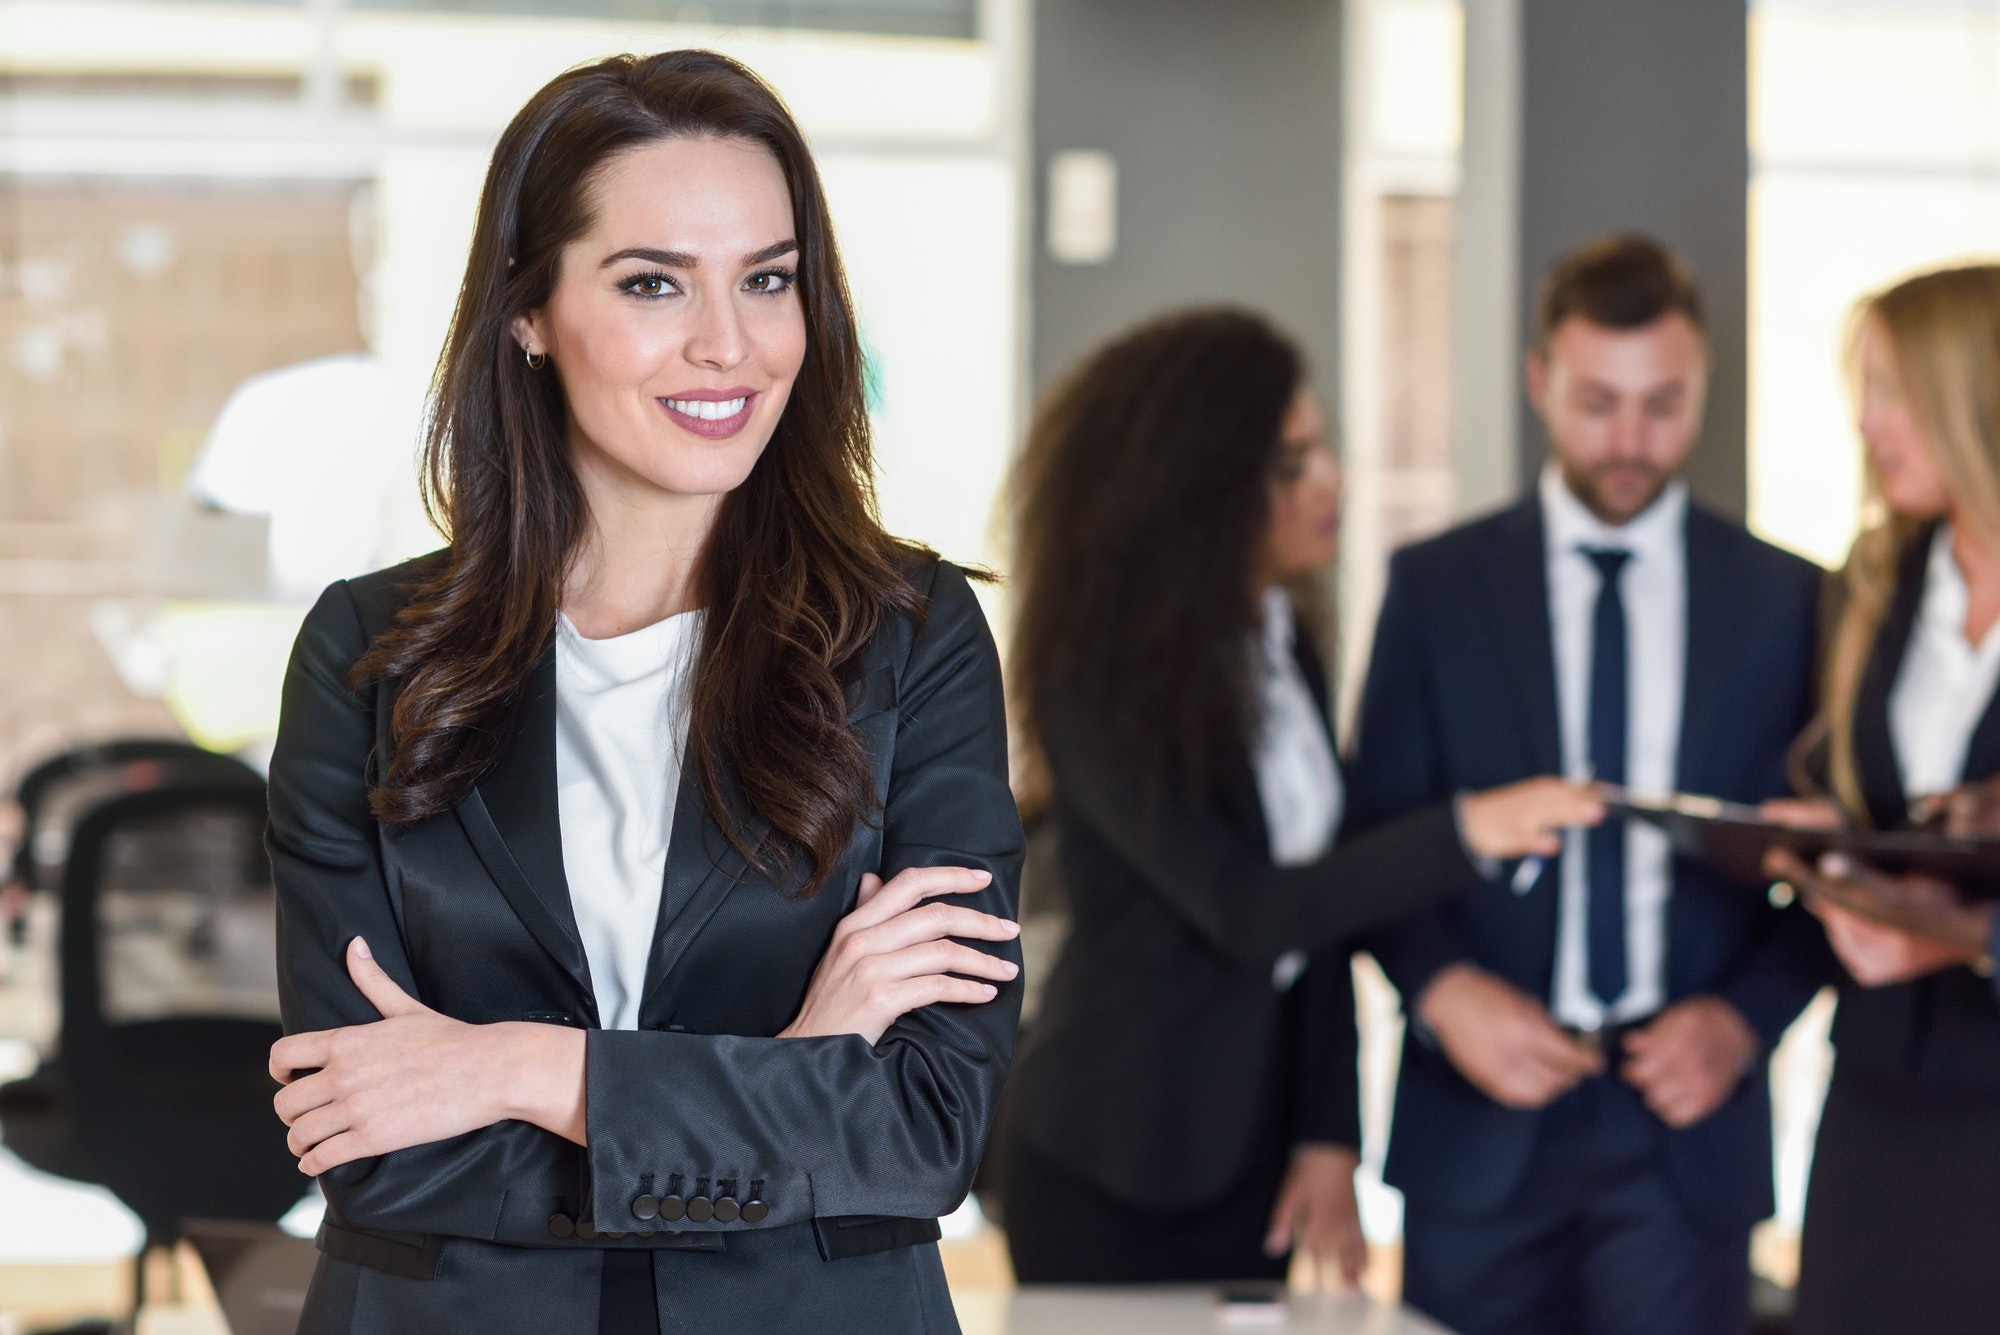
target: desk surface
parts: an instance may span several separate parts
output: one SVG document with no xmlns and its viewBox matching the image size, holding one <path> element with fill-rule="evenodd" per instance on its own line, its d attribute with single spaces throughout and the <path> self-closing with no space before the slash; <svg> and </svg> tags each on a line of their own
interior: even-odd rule
<svg viewBox="0 0 2000 1335">
<path fill-rule="evenodd" d="M 1225 1321 L 1212 1287 L 1140 1287 L 1107 1289 L 1036 1286 L 1007 1294 L 1001 1330 L 1007 1335 L 1217 1335 L 1221 1332 L 1281 1331 L 1315 1335 L 1449 1335 L 1443 1328 L 1417 1315 L 1355 1297 L 1292 1293 L 1284 1318 L 1253 1322 L 1241 1317 Z"/>
</svg>

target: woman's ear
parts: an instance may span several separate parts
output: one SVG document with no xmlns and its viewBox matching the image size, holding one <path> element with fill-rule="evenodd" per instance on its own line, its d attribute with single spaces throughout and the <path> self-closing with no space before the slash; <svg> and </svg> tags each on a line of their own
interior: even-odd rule
<svg viewBox="0 0 2000 1335">
<path fill-rule="evenodd" d="M 529 356 L 546 355 L 549 350 L 547 340 L 542 336 L 540 311 L 516 315 L 510 323 L 510 331 L 523 352 Z"/>
</svg>

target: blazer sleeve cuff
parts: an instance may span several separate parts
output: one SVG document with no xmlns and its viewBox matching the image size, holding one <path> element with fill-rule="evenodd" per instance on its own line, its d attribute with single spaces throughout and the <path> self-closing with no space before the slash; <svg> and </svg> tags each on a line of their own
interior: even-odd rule
<svg viewBox="0 0 2000 1335">
<path fill-rule="evenodd" d="M 1717 994 L 1741 1015 L 1757 1035 L 1764 1054 L 1774 1049 L 1788 1027 L 1811 1000 L 1816 988 L 1801 981 L 1758 973 L 1750 973 L 1735 979 Z"/>
</svg>

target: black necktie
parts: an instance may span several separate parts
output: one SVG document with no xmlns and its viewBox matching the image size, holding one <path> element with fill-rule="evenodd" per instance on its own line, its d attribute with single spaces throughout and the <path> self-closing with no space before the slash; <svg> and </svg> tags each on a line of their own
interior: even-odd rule
<svg viewBox="0 0 2000 1335">
<path fill-rule="evenodd" d="M 1596 781 L 1621 785 L 1625 782 L 1628 723 L 1628 669 L 1627 624 L 1618 580 L 1632 553 L 1626 549 L 1582 548 L 1602 576 L 1594 611 L 1588 719 L 1589 760 Z M 1586 833 L 1588 894 L 1587 927 L 1589 987 L 1603 1005 L 1610 1006 L 1623 996 L 1628 983 L 1625 899 L 1625 832 L 1623 820 L 1611 817 Z"/>
</svg>

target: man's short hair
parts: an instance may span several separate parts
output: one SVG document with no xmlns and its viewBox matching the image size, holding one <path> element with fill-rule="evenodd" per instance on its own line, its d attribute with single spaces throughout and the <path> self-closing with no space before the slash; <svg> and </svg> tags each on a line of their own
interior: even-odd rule
<svg viewBox="0 0 2000 1335">
<path fill-rule="evenodd" d="M 1534 341 L 1535 350 L 1545 353 L 1555 329 L 1574 316 L 1610 330 L 1641 329 L 1674 312 L 1685 316 L 1699 333 L 1705 333 L 1702 295 L 1690 269 L 1678 256 L 1654 239 L 1640 234 L 1616 234 L 1593 240 L 1561 256 L 1545 275 L 1538 294 Z"/>
</svg>

